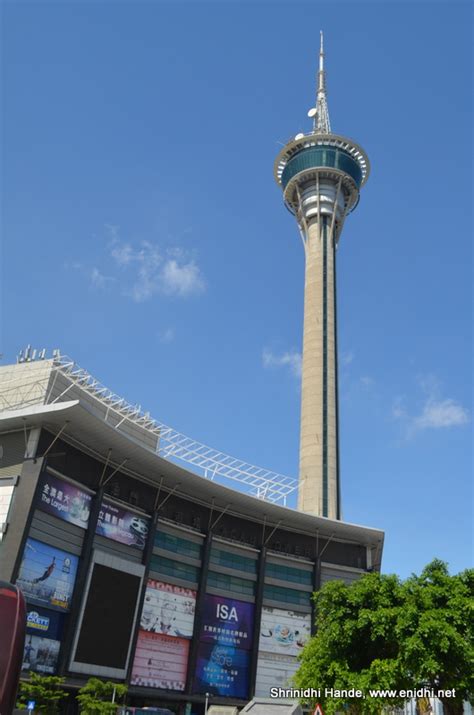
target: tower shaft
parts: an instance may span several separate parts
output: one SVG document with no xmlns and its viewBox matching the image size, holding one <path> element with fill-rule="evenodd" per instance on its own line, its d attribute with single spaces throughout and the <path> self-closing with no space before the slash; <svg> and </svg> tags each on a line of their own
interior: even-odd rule
<svg viewBox="0 0 474 715">
<path fill-rule="evenodd" d="M 282 190 L 285 205 L 295 217 L 303 240 L 305 252 L 304 330 L 303 335 L 299 486 L 298 510 L 333 519 L 341 519 L 339 464 L 339 431 L 338 408 L 336 283 L 336 249 L 346 216 L 357 206 L 361 188 L 367 180 L 370 168 L 368 157 L 362 148 L 352 140 L 331 132 L 326 95 L 323 40 L 322 32 L 317 83 L 316 106 L 309 110 L 308 116 L 313 118 L 313 130 L 309 134 L 299 133 L 280 150 L 274 165 L 275 180 Z"/>
<path fill-rule="evenodd" d="M 304 236 L 305 254 L 304 328 L 303 335 L 299 489 L 298 508 L 303 511 L 336 519 L 340 518 L 338 443 L 337 347 L 336 320 L 336 289 L 335 260 L 337 233 L 336 214 L 343 213 L 338 206 L 339 188 L 335 183 L 326 181 L 321 184 L 319 180 L 304 191 L 300 204 L 301 223 Z"/>
</svg>

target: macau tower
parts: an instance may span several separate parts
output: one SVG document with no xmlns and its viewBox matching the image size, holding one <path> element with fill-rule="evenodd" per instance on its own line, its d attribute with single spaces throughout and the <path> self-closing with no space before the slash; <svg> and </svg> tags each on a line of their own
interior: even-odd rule
<svg viewBox="0 0 474 715">
<path fill-rule="evenodd" d="M 282 190 L 285 205 L 295 217 L 303 241 L 305 256 L 304 327 L 303 334 L 299 483 L 298 510 L 333 519 L 341 519 L 339 464 L 337 353 L 336 267 L 336 250 L 346 216 L 358 204 L 360 188 L 366 183 L 369 173 L 369 160 L 361 147 L 351 140 L 331 132 L 326 93 L 324 62 L 323 37 L 322 32 L 317 80 L 316 106 L 308 111 L 308 115 L 313 121 L 312 132 L 299 134 L 287 143 L 277 156 L 274 167 L 275 179 Z"/>
</svg>

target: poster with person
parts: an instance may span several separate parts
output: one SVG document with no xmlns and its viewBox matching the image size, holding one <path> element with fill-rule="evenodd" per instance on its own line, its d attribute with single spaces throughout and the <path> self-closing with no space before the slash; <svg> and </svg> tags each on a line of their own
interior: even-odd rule
<svg viewBox="0 0 474 715">
<path fill-rule="evenodd" d="M 29 603 L 35 604 L 60 611 L 66 611 L 70 610 L 78 562 L 78 557 L 67 552 L 34 539 L 28 537 L 25 547 L 18 577 L 16 583 Z"/>
</svg>

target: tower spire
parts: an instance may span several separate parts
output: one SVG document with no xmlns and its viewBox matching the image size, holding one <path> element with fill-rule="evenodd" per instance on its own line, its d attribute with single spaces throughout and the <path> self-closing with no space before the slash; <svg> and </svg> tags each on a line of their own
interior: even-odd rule
<svg viewBox="0 0 474 715">
<path fill-rule="evenodd" d="M 314 116 L 313 125 L 313 133 L 322 134 L 327 134 L 331 133 L 329 114 L 326 93 L 326 80 L 324 66 L 324 54 L 323 33 L 321 30 L 320 35 L 319 65 L 316 102 L 316 112 L 312 115 Z"/>
</svg>

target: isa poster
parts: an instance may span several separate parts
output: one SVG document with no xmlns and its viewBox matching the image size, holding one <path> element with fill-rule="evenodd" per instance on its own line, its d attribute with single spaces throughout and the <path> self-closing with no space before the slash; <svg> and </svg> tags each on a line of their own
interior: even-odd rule
<svg viewBox="0 0 474 715">
<path fill-rule="evenodd" d="M 179 691 L 184 691 L 185 687 L 190 641 L 186 639 L 140 631 L 139 632 L 132 673 L 131 684 L 145 687 L 162 688 Z"/>
<path fill-rule="evenodd" d="M 194 692 L 201 693 L 209 692 L 209 694 L 233 697 L 237 697 L 245 699 L 248 695 L 249 677 L 249 667 L 250 655 L 249 651 L 236 648 L 232 646 L 206 643 L 201 642 L 199 646 L 194 687 Z"/>
<path fill-rule="evenodd" d="M 51 514 L 62 520 L 80 527 L 87 530 L 89 518 L 91 499 L 91 495 L 75 486 L 69 483 L 54 477 L 47 473 L 43 477 L 38 506 L 41 510 Z"/>
<path fill-rule="evenodd" d="M 75 582 L 78 562 L 78 557 L 74 555 L 28 537 L 26 543 L 17 583 L 29 603 L 61 611 L 69 611 Z"/>
<path fill-rule="evenodd" d="M 134 512 L 129 511 L 111 503 L 104 501 L 101 506 L 96 531 L 97 534 L 126 545 L 142 550 L 145 548 L 146 541 L 149 529 L 149 519 Z"/>
<path fill-rule="evenodd" d="M 247 650 L 252 647 L 252 643 L 254 616 L 254 604 L 224 597 L 206 594 L 204 604 L 200 638 L 201 642 L 233 646 Z"/>
</svg>

